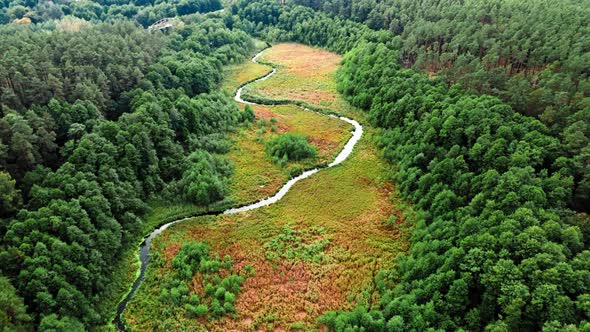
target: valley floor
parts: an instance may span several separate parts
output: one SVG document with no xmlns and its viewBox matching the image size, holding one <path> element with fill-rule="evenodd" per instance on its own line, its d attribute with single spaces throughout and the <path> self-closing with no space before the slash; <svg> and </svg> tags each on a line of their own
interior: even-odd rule
<svg viewBox="0 0 590 332">
<path fill-rule="evenodd" d="M 262 330 L 318 329 L 315 321 L 328 310 L 349 309 L 358 303 L 371 304 L 376 298 L 375 277 L 380 270 L 391 268 L 396 256 L 407 249 L 408 227 L 403 217 L 404 204 L 395 197 L 395 190 L 388 178 L 386 165 L 379 157 L 373 139 L 373 132 L 363 115 L 350 107 L 335 90 L 335 76 L 340 60 L 339 55 L 297 44 L 279 44 L 267 50 L 259 60 L 277 66 L 277 73 L 269 79 L 248 86 L 248 94 L 274 99 L 300 100 L 356 119 L 363 124 L 365 134 L 349 158 L 340 165 L 320 172 L 296 184 L 281 201 L 267 207 L 239 214 L 195 218 L 175 225 L 152 241 L 152 260 L 143 283 L 124 313 L 124 318 L 135 331 Z M 272 194 L 286 181 L 294 168 L 310 168 L 319 163 L 332 160 L 350 137 L 350 125 L 336 119 L 287 105 L 283 106 L 254 106 L 256 117 L 255 124 L 233 135 L 234 147 L 228 156 L 235 166 L 231 198 L 237 202 L 251 202 Z M 171 268 L 171 260 L 187 240 L 206 241 L 214 255 L 230 255 L 236 271 L 253 268 L 253 272 L 245 281 L 235 303 L 238 314 L 216 320 L 188 318 L 183 307 L 170 307 L 159 300 L 161 281 Z M 280 167 L 271 162 L 264 152 L 264 141 L 285 132 L 294 132 L 307 135 L 310 142 L 318 148 L 319 156 L 315 161 Z M 242 84 L 268 72 L 270 67 L 249 62 L 230 68 L 223 89 L 232 94 Z M 193 280 L 191 292 L 201 292 L 198 273 Z M 392 214 L 399 216 L 393 225 L 386 226 L 386 222 Z"/>
</svg>

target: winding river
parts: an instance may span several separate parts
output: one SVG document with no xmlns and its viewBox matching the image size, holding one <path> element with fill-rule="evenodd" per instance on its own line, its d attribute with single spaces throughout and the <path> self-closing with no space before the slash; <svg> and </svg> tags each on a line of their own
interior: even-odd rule
<svg viewBox="0 0 590 332">
<path fill-rule="evenodd" d="M 345 161 L 352 152 L 354 147 L 361 138 L 363 133 L 363 127 L 356 121 L 343 116 L 325 115 L 335 117 L 350 124 L 354 127 L 351 137 L 343 148 L 333 161 L 323 168 L 316 168 L 308 170 L 297 176 L 291 179 L 280 188 L 278 192 L 271 196 L 254 203 L 239 207 L 228 209 L 221 213 L 211 213 L 208 215 L 231 214 L 252 210 L 275 203 L 284 197 L 292 186 L 297 182 L 301 180 L 309 177 L 323 169 L 335 166 Z M 146 237 L 140 246 L 140 250 L 139 254 L 141 266 L 139 275 L 134 282 L 130 291 L 124 299 L 119 303 L 114 321 L 116 328 L 120 331 L 127 331 L 127 330 L 121 319 L 122 313 L 142 282 L 149 260 L 149 256 L 150 244 L 153 238 L 171 226 L 177 223 L 194 218 L 192 215 L 191 217 L 181 218 L 165 224 L 155 230 Z M 276 73 L 276 68 L 273 67 L 271 72 L 251 82 L 242 85 L 235 93 L 234 100 L 241 103 L 251 105 L 258 105 L 249 101 L 243 100 L 241 96 L 243 90 L 247 85 L 267 79 Z M 257 64 L 257 60 L 264 52 L 264 50 L 257 54 L 250 60 Z M 303 107 L 297 106 L 307 111 L 314 111 Z"/>
</svg>

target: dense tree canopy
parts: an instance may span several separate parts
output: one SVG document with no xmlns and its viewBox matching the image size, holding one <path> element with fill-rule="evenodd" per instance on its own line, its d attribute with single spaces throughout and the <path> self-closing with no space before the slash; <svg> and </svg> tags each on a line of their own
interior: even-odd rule
<svg viewBox="0 0 590 332">
<path fill-rule="evenodd" d="M 0 280 L 0 326 L 2 326 L 4 331 L 16 332 L 19 331 L 31 331 L 31 317 L 26 312 L 26 307 L 22 298 L 17 295 L 14 287 L 10 283 L 8 279 L 2 276 Z"/>
<path fill-rule="evenodd" d="M 496 95 L 508 102 L 517 110 L 527 114 L 539 114 L 546 112 L 574 113 L 588 106 L 589 42 L 590 25 L 588 19 L 590 12 L 586 2 L 579 0 L 568 0 L 551 2 L 537 1 L 516 2 L 503 0 L 487 1 L 474 0 L 464 1 L 447 1 L 431 0 L 418 2 L 409 0 L 365 0 L 361 1 L 339 0 L 320 1 L 292 0 L 292 2 L 322 10 L 330 14 L 363 22 L 373 29 L 387 29 L 401 36 L 403 43 L 398 57 L 404 65 L 443 75 L 452 83 L 459 83 L 478 92 Z"/>
<path fill-rule="evenodd" d="M 162 35 L 145 33 L 130 23 L 124 24 L 104 24 L 83 28 L 76 32 L 68 31 L 58 28 L 50 33 L 41 33 L 26 27 L 14 28 L 5 26 L 0 33 L 0 43 L 7 46 L 0 49 L 0 79 L 2 91 L 0 98 L 0 106 L 25 113 L 33 104 L 46 106 L 52 98 L 65 101 L 71 104 L 78 100 L 86 107 L 91 104 L 109 118 L 113 118 L 122 111 L 126 111 L 122 94 L 137 85 L 143 78 L 148 68 L 158 55 L 164 45 Z M 68 112 L 70 117 L 79 110 L 63 110 L 70 105 L 56 105 L 50 112 L 60 117 L 67 116 L 61 112 Z M 61 127 L 67 119 L 59 119 Z M 40 113 L 47 110 L 36 110 Z"/>
<path fill-rule="evenodd" d="M 233 9 L 239 16 L 234 25 L 248 32 L 262 35 L 266 39 L 272 41 L 295 41 L 311 45 L 323 47 L 336 52 L 343 53 L 349 50 L 362 40 L 375 42 L 380 41 L 385 41 L 391 38 L 391 34 L 384 31 L 374 31 L 361 24 L 337 18 L 332 20 L 326 15 L 315 12 L 311 9 L 300 6 L 290 7 L 282 7 L 272 0 L 262 1 L 242 1 Z"/>
<path fill-rule="evenodd" d="M 110 314 L 98 305 L 104 292 L 108 291 L 114 266 L 124 249 L 136 241 L 142 230 L 141 215 L 146 211 L 146 199 L 160 195 L 205 205 L 223 199 L 231 165 L 210 153 L 226 152 L 223 135 L 251 116 L 242 113 L 226 95 L 215 91 L 221 79 L 222 66 L 242 59 L 252 51 L 252 42 L 244 32 L 228 30 L 220 21 L 198 20 L 167 35 L 151 33 L 129 23 L 118 22 L 84 26 L 78 31 L 65 31 L 59 28 L 46 30 L 27 27 L 8 27 L 0 31 L 0 41 L 9 47 L 0 51 L 1 85 L 0 152 L 1 222 L 0 270 L 8 277 L 27 306 L 31 317 L 21 314 L 22 307 L 7 290 L 11 305 L 18 306 L 3 319 L 15 324 L 33 323 L 40 330 L 86 330 L 106 324 Z"/>
<path fill-rule="evenodd" d="M 394 289 L 385 291 L 381 304 L 383 318 L 388 321 L 401 322 L 418 330 L 431 326 L 452 330 L 460 328 L 475 330 L 505 325 L 509 330 L 539 330 L 554 320 L 564 324 L 577 324 L 589 318 L 581 308 L 588 290 L 586 258 L 588 245 L 587 230 L 572 212 L 565 209 L 572 200 L 573 179 L 563 157 L 559 141 L 549 135 L 549 130 L 537 120 L 514 113 L 509 106 L 490 96 L 474 96 L 456 85 L 449 90 L 444 83 L 399 66 L 382 67 L 381 63 L 395 63 L 399 52 L 384 45 L 368 44 L 349 53 L 340 74 L 343 79 L 340 87 L 353 103 L 370 108 L 371 121 L 386 129 L 381 138 L 385 156 L 401 168 L 396 177 L 400 191 L 423 212 L 413 235 L 413 244 L 408 256 L 400 260 L 397 272 L 402 282 Z M 571 283 L 551 275 L 569 275 Z"/>
<path fill-rule="evenodd" d="M 137 0 L 131 1 L 127 0 L 71 1 L 37 1 L 21 0 L 17 1 L 1 0 L 0 5 L 0 24 L 5 24 L 10 22 L 21 23 L 37 23 L 60 19 L 67 15 L 90 21 L 107 20 L 114 18 L 123 19 L 132 19 L 146 27 L 163 18 L 215 11 L 222 9 L 221 0 L 179 0 L 167 1 Z"/>
</svg>

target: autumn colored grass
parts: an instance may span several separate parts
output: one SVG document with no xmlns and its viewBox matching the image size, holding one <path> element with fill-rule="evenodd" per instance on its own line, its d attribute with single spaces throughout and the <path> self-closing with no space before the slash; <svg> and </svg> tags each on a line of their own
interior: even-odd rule
<svg viewBox="0 0 590 332">
<path fill-rule="evenodd" d="M 342 58 L 338 55 L 321 49 L 308 47 L 302 49 L 301 44 L 285 43 L 276 45 L 266 51 L 258 60 L 262 63 L 271 63 L 277 67 L 278 71 L 271 79 L 253 84 L 245 89 L 246 93 L 272 99 L 286 99 L 303 101 L 315 106 L 328 108 L 334 111 L 344 112 L 350 109 L 349 105 L 340 97 L 336 90 L 336 83 L 335 74 Z"/>
<path fill-rule="evenodd" d="M 240 214 L 195 218 L 172 227 L 152 241 L 152 261 L 143 284 L 128 308 L 125 317 L 136 331 L 197 330 L 222 331 L 243 330 L 317 330 L 316 319 L 328 310 L 349 309 L 359 303 L 370 305 L 376 300 L 375 277 L 380 270 L 391 268 L 396 256 L 407 249 L 408 228 L 405 219 L 408 210 L 395 196 L 395 189 L 388 179 L 387 169 L 372 141 L 373 130 L 364 123 L 365 134 L 349 158 L 338 166 L 324 170 L 296 184 L 282 200 L 270 206 Z M 171 261 L 183 242 L 190 240 L 204 241 L 210 245 L 212 252 L 222 257 L 229 253 L 239 274 L 248 266 L 254 267 L 254 275 L 246 279 L 236 301 L 237 315 L 216 320 L 189 319 L 182 308 L 170 308 L 161 304 L 158 299 L 163 276 L 170 271 Z M 300 45 L 282 44 L 269 49 L 263 58 L 280 66 L 277 76 L 253 86 L 251 93 L 263 85 L 268 98 L 299 98 L 314 105 L 327 106 L 360 120 L 364 117 L 350 108 L 335 91 L 333 74 L 339 62 L 339 56 Z M 255 174 L 264 174 L 264 181 L 279 178 L 269 161 L 261 157 L 247 130 L 237 137 L 238 148 L 229 155 L 243 169 L 235 174 L 240 177 L 235 188 L 243 188 L 242 197 L 247 197 L 248 188 L 259 181 Z M 309 112 L 298 112 L 289 106 L 256 107 L 257 118 L 276 117 L 279 130 L 306 130 L 310 137 L 319 136 L 334 141 L 344 138 L 337 133 L 320 129 L 332 120 L 326 116 L 316 117 Z M 392 213 L 399 217 L 393 225 L 385 225 Z M 305 69 L 295 67 L 302 61 L 309 64 Z M 288 73 L 292 78 L 292 85 L 282 78 Z M 308 90 L 313 86 L 318 87 L 318 95 Z M 305 60 L 296 60 L 297 54 Z"/>
</svg>

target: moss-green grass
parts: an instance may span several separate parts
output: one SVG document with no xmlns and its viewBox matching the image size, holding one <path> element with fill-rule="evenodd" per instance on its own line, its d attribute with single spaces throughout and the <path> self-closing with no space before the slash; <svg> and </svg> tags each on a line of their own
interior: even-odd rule
<svg viewBox="0 0 590 332">
<path fill-rule="evenodd" d="M 241 64 L 229 66 L 224 70 L 224 80 L 221 86 L 222 90 L 228 94 L 233 96 L 236 90 L 243 84 L 265 75 L 271 71 L 270 67 L 255 63 L 251 61 L 246 62 Z"/>
<path fill-rule="evenodd" d="M 244 129 L 232 136 L 233 147 L 228 156 L 235 166 L 230 187 L 230 200 L 237 202 L 252 202 L 266 197 L 275 193 L 281 185 L 289 179 L 294 170 L 312 168 L 322 163 L 332 161 L 350 137 L 350 125 L 335 118 L 331 118 L 290 105 L 271 107 L 254 106 L 257 120 L 250 128 Z M 265 143 L 275 137 L 286 132 L 290 132 L 305 135 L 313 146 L 318 149 L 318 158 L 289 162 L 287 166 L 282 167 L 273 163 L 265 151 Z M 265 125 L 258 125 L 262 122 L 268 123 Z M 274 127 L 274 131 L 270 128 Z"/>
</svg>

